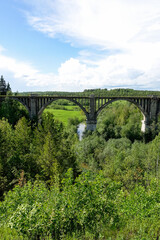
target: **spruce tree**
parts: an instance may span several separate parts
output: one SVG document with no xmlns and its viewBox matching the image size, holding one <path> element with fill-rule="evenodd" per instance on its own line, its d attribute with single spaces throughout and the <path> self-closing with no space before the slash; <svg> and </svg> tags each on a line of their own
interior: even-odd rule
<svg viewBox="0 0 160 240">
<path fill-rule="evenodd" d="M 4 75 L 1 75 L 0 82 L 0 95 L 6 95 L 7 93 L 7 91 L 11 91 L 11 88 L 9 82 L 7 85 L 5 80 L 3 76 Z"/>
</svg>

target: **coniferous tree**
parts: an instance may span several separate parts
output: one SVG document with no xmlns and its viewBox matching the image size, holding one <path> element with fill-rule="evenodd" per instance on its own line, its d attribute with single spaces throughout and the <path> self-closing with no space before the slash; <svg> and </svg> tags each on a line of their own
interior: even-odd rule
<svg viewBox="0 0 160 240">
<path fill-rule="evenodd" d="M 0 82 L 0 95 L 6 95 L 8 91 L 11 91 L 11 88 L 9 83 L 6 83 L 5 79 L 4 79 L 3 75 L 1 75 Z"/>
<path fill-rule="evenodd" d="M 7 91 L 11 91 L 11 88 L 9 83 L 8 82 L 6 89 Z"/>
</svg>

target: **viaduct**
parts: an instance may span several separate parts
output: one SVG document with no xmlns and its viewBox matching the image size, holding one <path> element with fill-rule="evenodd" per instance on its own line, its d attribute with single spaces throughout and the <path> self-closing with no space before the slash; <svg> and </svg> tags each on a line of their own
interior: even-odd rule
<svg viewBox="0 0 160 240">
<path fill-rule="evenodd" d="M 80 107 L 85 114 L 86 116 L 87 130 L 91 130 L 91 131 L 95 130 L 97 121 L 97 118 L 100 112 L 108 105 L 115 101 L 119 100 L 123 100 L 128 101 L 132 103 L 138 107 L 143 115 L 142 125 L 141 129 L 144 133 L 151 123 L 151 122 L 155 121 L 155 123 L 158 119 L 158 116 L 160 112 L 160 97 L 155 96 L 139 97 L 103 97 L 99 97 L 92 95 L 90 97 L 62 96 L 44 96 L 32 95 L 30 96 L 8 96 L 8 98 L 16 100 L 23 104 L 25 106 L 29 113 L 30 119 L 32 120 L 36 118 L 40 118 L 41 115 L 44 109 L 50 104 L 54 101 L 58 100 L 59 99 L 65 99 L 70 101 L 74 103 Z M 5 98 L 5 96 L 0 96 L 0 101 L 3 101 Z"/>
</svg>

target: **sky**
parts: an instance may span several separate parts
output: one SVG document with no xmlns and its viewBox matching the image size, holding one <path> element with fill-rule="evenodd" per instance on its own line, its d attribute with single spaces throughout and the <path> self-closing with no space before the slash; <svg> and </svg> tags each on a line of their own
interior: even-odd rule
<svg viewBox="0 0 160 240">
<path fill-rule="evenodd" d="M 105 88 L 109 89 L 118 88 L 128 88 L 146 90 L 160 90 L 160 0 L 0 0 L 0 73 L 4 78 L 11 85 L 12 91 L 83 91 L 84 89 Z"/>
</svg>

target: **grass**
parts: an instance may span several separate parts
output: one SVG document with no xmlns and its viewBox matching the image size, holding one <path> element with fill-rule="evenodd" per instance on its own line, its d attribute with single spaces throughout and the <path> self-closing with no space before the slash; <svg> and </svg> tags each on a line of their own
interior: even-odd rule
<svg viewBox="0 0 160 240">
<path fill-rule="evenodd" d="M 52 104 L 48 106 L 49 107 L 45 109 L 44 112 L 49 112 L 53 114 L 55 118 L 56 119 L 63 123 L 66 127 L 68 125 L 68 121 L 69 119 L 73 119 L 78 118 L 81 122 L 85 121 L 86 117 L 82 110 L 77 106 L 73 105 L 66 105 Z M 111 104 L 113 105 L 117 105 L 119 102 L 124 105 L 126 104 L 126 101 L 122 101 L 124 100 L 120 101 L 116 101 Z M 110 104 L 109 106 L 111 106 Z M 107 111 L 107 108 L 106 109 Z"/>
<path fill-rule="evenodd" d="M 66 105 L 50 105 L 46 108 L 49 109 L 59 109 L 71 111 L 80 111 L 80 108 L 78 106 Z"/>
<path fill-rule="evenodd" d="M 84 121 L 85 120 L 85 116 L 82 111 L 72 110 L 74 107 L 75 106 L 64 106 L 68 108 L 68 110 L 56 109 L 51 109 L 47 108 L 43 111 L 45 112 L 49 112 L 53 114 L 55 118 L 56 119 L 60 121 L 66 126 L 68 125 L 68 120 L 72 118 L 77 118 L 81 121 Z"/>
</svg>

